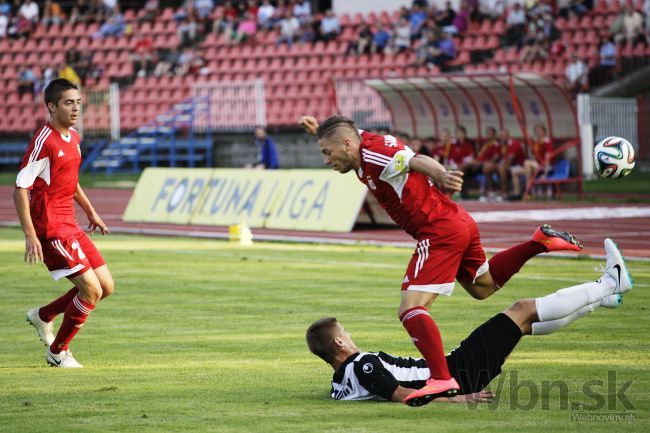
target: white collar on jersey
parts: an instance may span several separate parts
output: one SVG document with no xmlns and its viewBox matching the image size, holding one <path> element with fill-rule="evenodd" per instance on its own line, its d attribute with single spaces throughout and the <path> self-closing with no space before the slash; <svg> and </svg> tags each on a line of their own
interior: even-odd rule
<svg viewBox="0 0 650 433">
<path fill-rule="evenodd" d="M 69 143 L 71 140 L 71 133 L 69 132 L 67 136 L 60 132 L 59 132 L 61 137 L 65 142 Z"/>
</svg>

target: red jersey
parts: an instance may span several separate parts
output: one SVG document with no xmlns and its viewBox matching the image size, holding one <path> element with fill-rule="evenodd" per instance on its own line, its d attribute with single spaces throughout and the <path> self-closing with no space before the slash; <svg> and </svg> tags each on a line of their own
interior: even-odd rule
<svg viewBox="0 0 650 433">
<path fill-rule="evenodd" d="M 448 142 L 439 144 L 436 148 L 435 154 L 443 165 L 457 168 L 465 162 L 471 160 L 474 155 L 474 148 L 471 142 L 467 141 L 459 143 L 457 139 L 453 139 Z"/>
<path fill-rule="evenodd" d="M 477 159 L 481 162 L 486 162 L 491 161 L 498 157 L 500 158 L 501 154 L 501 145 L 499 141 L 495 139 L 492 139 L 484 143 L 477 154 Z"/>
<path fill-rule="evenodd" d="M 423 234 L 447 233 L 452 227 L 471 223 L 473 221 L 467 212 L 434 186 L 427 176 L 416 172 L 410 172 L 409 163 L 416 154 L 393 136 L 383 136 L 360 131 L 362 140 L 360 148 L 360 166 L 357 172 L 358 179 L 367 186 L 373 195 L 391 218 L 416 240 Z"/>
<path fill-rule="evenodd" d="M 73 197 L 76 191 L 78 182 L 78 173 L 81 162 L 80 138 L 76 130 L 70 128 L 69 135 L 65 137 L 49 124 L 45 124 L 36 134 L 24 155 L 16 181 L 16 187 L 30 189 L 30 213 L 38 238 L 45 239 L 56 237 L 64 238 L 81 230 L 76 221 L 73 203 Z"/>
<path fill-rule="evenodd" d="M 523 165 L 525 160 L 525 152 L 523 147 L 521 143 L 517 140 L 510 139 L 503 144 L 501 149 L 503 158 L 509 160 L 511 165 Z"/>
<path fill-rule="evenodd" d="M 535 140 L 531 141 L 529 148 L 529 158 L 534 159 L 540 164 L 545 164 L 547 156 L 553 152 L 553 144 L 550 138 L 546 137 L 542 140 Z M 550 159 L 549 162 L 553 162 Z"/>
</svg>

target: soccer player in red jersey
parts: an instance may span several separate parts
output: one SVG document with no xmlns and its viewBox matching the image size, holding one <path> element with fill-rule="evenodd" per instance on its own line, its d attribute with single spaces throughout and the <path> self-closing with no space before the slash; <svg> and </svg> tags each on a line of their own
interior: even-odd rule
<svg viewBox="0 0 650 433">
<path fill-rule="evenodd" d="M 45 103 L 50 115 L 50 121 L 37 131 L 23 158 L 17 178 L 14 194 L 14 202 L 26 241 L 25 261 L 31 264 L 44 262 L 55 281 L 66 276 L 75 286 L 66 293 L 45 306 L 30 309 L 27 313 L 27 321 L 36 328 L 39 338 L 46 346 L 46 361 L 52 366 L 64 368 L 82 368 L 69 350 L 69 344 L 99 301 L 112 293 L 114 285 L 111 274 L 101 255 L 76 220 L 73 199 L 82 208 L 89 220 L 88 230 L 92 235 L 98 228 L 103 235 L 109 233 L 108 228 L 97 214 L 78 182 L 78 173 L 81 162 L 80 137 L 73 127 L 80 113 L 81 98 L 78 88 L 67 79 L 55 79 L 46 88 L 44 94 Z M 63 313 L 64 317 L 56 337 L 52 334 L 54 317 Z"/>
<path fill-rule="evenodd" d="M 450 374 L 445 358 L 440 333 L 427 309 L 439 295 L 451 295 L 455 279 L 475 298 L 484 299 L 499 289 L 531 258 L 540 253 L 557 250 L 580 250 L 581 246 L 573 236 L 542 226 L 535 231 L 532 240 L 498 253 L 487 262 L 481 243 L 477 225 L 468 213 L 433 184 L 432 179 L 446 190 L 460 191 L 463 181 L 461 171 L 449 171 L 432 158 L 417 154 L 391 135 L 382 136 L 358 130 L 353 121 L 342 116 L 332 116 L 319 125 L 313 116 L 302 116 L 298 122 L 310 134 L 317 135 L 325 163 L 338 172 L 345 173 L 353 170 L 395 222 L 419 242 L 403 279 L 400 305 L 398 312 L 401 321 L 418 349 L 426 360 L 431 376 L 426 385 L 404 399 L 405 403 L 414 406 L 425 404 L 437 397 L 456 395 L 459 389 L 458 383 Z"/>
<path fill-rule="evenodd" d="M 504 128 L 499 131 L 499 141 L 501 144 L 501 149 L 502 157 L 498 168 L 501 186 L 501 193 L 505 196 L 507 196 L 512 199 L 521 199 L 521 196 L 513 194 L 509 196 L 507 193 L 508 181 L 511 170 L 523 167 L 525 159 L 525 154 L 524 149 L 520 141 L 511 138 L 509 131 Z M 513 189 L 518 192 L 520 189 L 517 185 L 516 189 L 514 184 L 519 185 L 519 178 L 515 179 L 513 175 Z"/>
<path fill-rule="evenodd" d="M 538 124 L 533 127 L 534 137 L 530 142 L 528 148 L 527 156 L 524 162 L 523 166 L 518 167 L 511 170 L 513 181 L 513 194 L 518 196 L 523 194 L 519 180 L 519 176 L 524 175 L 526 179 L 526 188 L 528 188 L 528 184 L 532 182 L 539 171 L 545 175 L 551 171 L 553 162 L 551 157 L 554 147 L 553 143 L 548 135 L 545 126 Z"/>
</svg>

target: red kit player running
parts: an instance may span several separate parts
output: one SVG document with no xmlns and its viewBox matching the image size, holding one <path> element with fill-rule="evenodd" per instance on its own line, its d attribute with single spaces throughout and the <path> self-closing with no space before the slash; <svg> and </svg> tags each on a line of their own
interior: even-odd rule
<svg viewBox="0 0 650 433">
<path fill-rule="evenodd" d="M 63 368 L 82 368 L 69 351 L 69 345 L 99 300 L 111 294 L 113 290 L 113 279 L 102 257 L 87 235 L 76 222 L 73 200 L 82 208 L 89 220 L 88 230 L 92 235 L 98 228 L 103 235 L 110 232 L 97 214 L 78 182 L 78 173 L 81 161 L 80 136 L 73 127 L 80 113 L 81 98 L 78 88 L 66 79 L 55 79 L 46 88 L 44 94 L 45 103 L 50 115 L 50 121 L 37 132 L 23 158 L 14 193 L 14 202 L 26 239 L 25 260 L 31 264 L 44 262 L 55 281 L 66 276 L 75 286 L 61 297 L 42 307 L 30 309 L 27 313 L 27 321 L 36 328 L 40 340 L 48 347 L 45 354 L 46 360 L 50 365 Z M 64 317 L 56 337 L 52 333 L 54 317 L 62 313 Z"/>
<path fill-rule="evenodd" d="M 392 136 L 382 136 L 358 130 L 353 121 L 342 116 L 332 116 L 320 124 L 312 116 L 302 116 L 298 122 L 309 134 L 316 135 L 326 164 L 335 170 L 344 173 L 353 170 L 395 222 L 419 242 L 406 271 L 402 285 L 401 300 L 398 312 L 401 321 L 418 349 L 426 360 L 431 376 L 426 386 L 414 392 L 404 399 L 404 403 L 414 406 L 424 405 L 439 396 L 452 396 L 458 393 L 459 385 L 449 372 L 438 327 L 426 310 L 439 295 L 451 295 L 455 279 L 476 299 L 485 299 L 504 285 L 526 262 L 537 254 L 558 250 L 581 250 L 581 244 L 570 234 L 556 231 L 546 225 L 536 229 L 532 240 L 498 253 L 487 262 L 476 223 L 464 209 L 451 200 L 431 182 L 430 178 L 449 191 L 460 191 L 462 184 L 462 171 L 448 171 L 432 158 L 417 154 Z"/>
</svg>

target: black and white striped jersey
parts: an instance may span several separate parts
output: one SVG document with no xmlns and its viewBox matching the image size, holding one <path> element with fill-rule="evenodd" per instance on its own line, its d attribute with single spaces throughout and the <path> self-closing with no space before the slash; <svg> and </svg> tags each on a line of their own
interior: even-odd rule
<svg viewBox="0 0 650 433">
<path fill-rule="evenodd" d="M 331 398 L 339 400 L 347 400 L 390 399 L 398 385 L 408 388 L 417 389 L 423 387 L 430 374 L 424 359 L 394 357 L 383 352 L 362 352 L 351 356 L 338 368 L 333 377 L 332 383 Z"/>
</svg>

